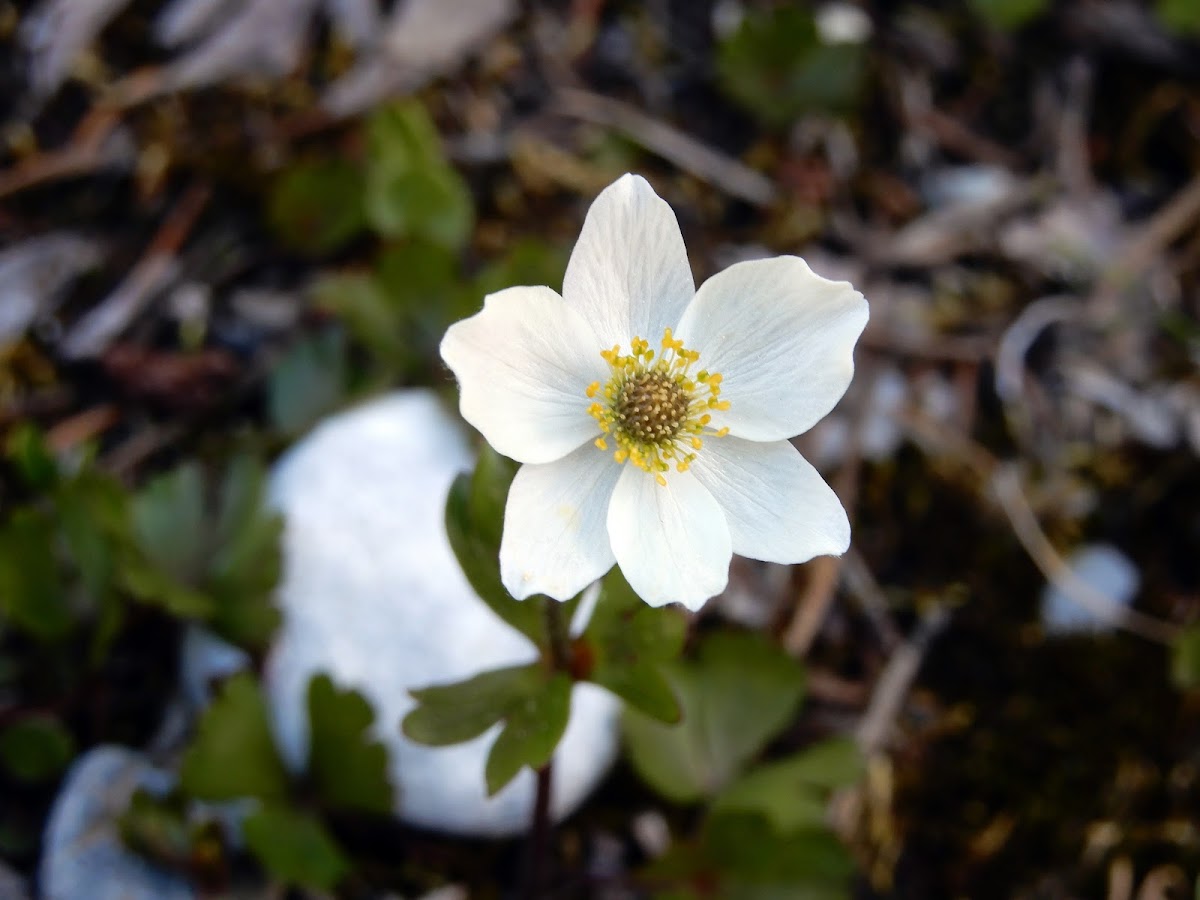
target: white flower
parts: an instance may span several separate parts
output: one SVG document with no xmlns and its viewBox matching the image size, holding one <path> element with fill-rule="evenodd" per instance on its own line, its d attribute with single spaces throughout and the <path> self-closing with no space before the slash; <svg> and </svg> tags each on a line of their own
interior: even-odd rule
<svg viewBox="0 0 1200 900">
<path fill-rule="evenodd" d="M 852 350 L 869 317 L 866 300 L 847 283 L 820 278 L 797 256 L 739 263 L 714 276 L 696 290 L 678 225 L 670 208 L 640 176 L 626 175 L 602 192 L 591 207 L 567 268 L 561 297 L 548 287 L 513 287 L 488 296 L 481 312 L 450 327 L 441 344 L 441 355 L 459 380 L 461 413 L 497 451 L 522 463 L 507 500 L 500 559 L 502 580 L 513 597 L 539 593 L 566 600 L 618 563 L 633 589 L 651 606 L 679 602 L 694 610 L 726 586 L 731 553 L 786 564 L 846 551 L 850 526 L 840 502 L 813 467 L 787 441 L 824 417 L 844 393 L 853 375 Z"/>
</svg>

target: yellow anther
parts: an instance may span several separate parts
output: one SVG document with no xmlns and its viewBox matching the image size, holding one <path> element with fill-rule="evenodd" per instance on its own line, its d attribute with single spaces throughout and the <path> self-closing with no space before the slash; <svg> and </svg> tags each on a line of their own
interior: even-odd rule
<svg viewBox="0 0 1200 900">
<path fill-rule="evenodd" d="M 729 426 L 725 426 L 715 432 L 715 437 L 723 437 L 728 435 L 730 430 Z M 724 401 L 727 403 L 729 401 Z"/>
<path fill-rule="evenodd" d="M 688 471 L 707 434 L 724 435 L 729 430 L 708 431 L 711 420 L 708 410 L 729 409 L 729 402 L 719 400 L 721 376 L 704 369 L 694 374 L 691 367 L 699 360 L 699 352 L 686 348 L 669 328 L 664 330 L 659 353 L 640 335 L 633 337 L 627 354 L 622 354 L 620 344 L 599 352 L 610 368 L 611 376 L 605 383 L 593 382 L 584 390 L 587 398 L 595 401 L 587 407 L 602 435 L 593 442 L 598 449 L 612 452 L 615 464 L 629 463 L 653 476 L 663 486 L 672 467 L 680 473 Z"/>
</svg>

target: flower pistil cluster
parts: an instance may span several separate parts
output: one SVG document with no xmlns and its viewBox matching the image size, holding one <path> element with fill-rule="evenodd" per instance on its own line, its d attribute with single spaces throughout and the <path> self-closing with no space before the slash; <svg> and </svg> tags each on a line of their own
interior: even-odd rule
<svg viewBox="0 0 1200 900">
<path fill-rule="evenodd" d="M 589 399 L 602 398 L 588 407 L 588 413 L 596 420 L 603 435 L 593 442 L 599 450 L 609 450 L 609 434 L 616 446 L 612 456 L 617 465 L 627 462 L 654 476 L 661 487 L 667 484 L 665 475 L 673 464 L 677 472 L 686 472 L 703 444 L 704 436 L 723 437 L 729 433 L 729 427 L 711 428 L 712 411 L 729 410 L 729 401 L 720 399 L 722 375 L 702 369 L 692 375 L 691 368 L 699 361 L 699 352 L 685 348 L 667 327 L 657 353 L 644 338 L 634 336 L 629 353 L 621 356 L 619 345 L 599 353 L 612 369 L 612 375 L 602 388 L 599 381 L 592 382 L 584 392 Z"/>
</svg>

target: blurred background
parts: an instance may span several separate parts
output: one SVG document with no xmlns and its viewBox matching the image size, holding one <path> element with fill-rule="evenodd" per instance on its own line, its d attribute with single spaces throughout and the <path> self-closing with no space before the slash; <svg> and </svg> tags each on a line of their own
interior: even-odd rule
<svg viewBox="0 0 1200 900">
<path fill-rule="evenodd" d="M 622 718 L 620 750 L 600 756 L 548 850 L 556 876 L 544 896 L 595 898 L 1189 898 L 1200 894 L 1200 3 L 1195 0 L 971 0 L 801 3 L 725 0 L 50 0 L 0 6 L 0 897 L 518 897 L 528 844 L 511 822 L 497 840 L 392 815 L 399 733 L 387 698 L 446 676 L 404 629 L 453 645 L 460 626 L 392 614 L 403 674 L 306 680 L 310 767 L 284 737 L 287 703 L 270 684 L 318 605 L 340 602 L 337 572 L 300 585 L 280 544 L 295 485 L 327 478 L 335 497 L 371 495 L 375 471 L 325 458 L 294 478 L 271 466 L 325 417 L 395 389 L 431 389 L 453 409 L 454 387 L 435 350 L 444 329 L 502 286 L 560 283 L 590 199 L 626 170 L 644 174 L 677 213 L 698 282 L 739 259 L 799 253 L 823 276 L 850 280 L 872 304 L 851 389 L 832 415 L 796 442 L 847 505 L 855 535 L 849 554 L 788 568 L 735 559 L 729 588 L 689 624 L 687 659 L 674 675 L 686 708 L 742 745 Z M 304 657 L 304 674 L 383 656 L 369 613 L 312 625 L 342 661 Z M 406 480 L 418 483 L 424 457 L 471 457 L 453 425 L 394 413 L 391 438 L 428 434 Z M 432 566 L 405 590 L 418 605 L 450 578 Z M 400 547 L 441 520 L 403 522 L 389 538 Z"/>
</svg>

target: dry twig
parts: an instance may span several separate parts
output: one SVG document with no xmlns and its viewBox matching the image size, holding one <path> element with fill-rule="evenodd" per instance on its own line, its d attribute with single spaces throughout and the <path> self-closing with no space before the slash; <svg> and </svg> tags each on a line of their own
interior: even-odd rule
<svg viewBox="0 0 1200 900">
<path fill-rule="evenodd" d="M 563 88 L 555 94 L 555 108 L 563 114 L 622 132 L 641 145 L 671 162 L 681 169 L 737 198 L 759 207 L 769 207 L 776 201 L 778 190 L 764 175 L 736 160 L 700 142 L 693 137 L 623 102 L 579 89 Z"/>
</svg>

